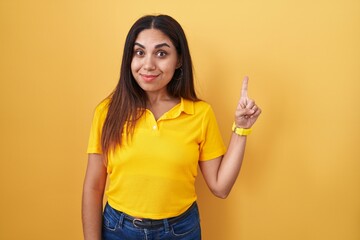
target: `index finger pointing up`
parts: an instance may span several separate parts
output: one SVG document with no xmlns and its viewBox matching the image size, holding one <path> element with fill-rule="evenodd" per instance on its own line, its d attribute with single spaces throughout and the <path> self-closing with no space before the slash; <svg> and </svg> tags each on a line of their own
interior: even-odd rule
<svg viewBox="0 0 360 240">
<path fill-rule="evenodd" d="M 245 97 L 246 99 L 248 96 L 248 92 L 247 94 L 248 90 L 248 80 L 249 80 L 248 76 L 245 76 L 243 80 L 241 93 L 241 97 Z"/>
</svg>

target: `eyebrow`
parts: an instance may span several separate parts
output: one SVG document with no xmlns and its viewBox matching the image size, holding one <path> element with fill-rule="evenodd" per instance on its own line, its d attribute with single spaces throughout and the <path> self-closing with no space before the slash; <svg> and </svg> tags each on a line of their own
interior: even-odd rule
<svg viewBox="0 0 360 240">
<path fill-rule="evenodd" d="M 156 50 L 158 48 L 165 47 L 163 46 L 168 47 L 170 48 L 170 46 L 166 43 L 163 43 L 155 45 Z M 134 45 L 140 46 L 140 47 L 145 49 L 145 45 L 144 47 L 142 44 L 135 42 Z"/>
</svg>

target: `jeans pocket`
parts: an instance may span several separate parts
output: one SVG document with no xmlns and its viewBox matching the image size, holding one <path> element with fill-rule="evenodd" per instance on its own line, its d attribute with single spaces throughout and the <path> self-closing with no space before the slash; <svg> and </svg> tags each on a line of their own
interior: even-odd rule
<svg viewBox="0 0 360 240">
<path fill-rule="evenodd" d="M 195 240 L 196 239 L 200 239 L 201 238 L 196 238 L 196 236 L 201 236 L 201 231 L 199 215 L 197 208 L 194 208 L 190 214 L 184 219 L 178 222 L 171 225 L 171 231 L 174 236 L 179 237 L 188 237 L 193 236 Z"/>
<path fill-rule="evenodd" d="M 105 207 L 103 215 L 103 227 L 111 231 L 115 231 L 118 225 L 119 221 L 119 217 L 116 216 L 113 209 L 107 204 Z"/>
<path fill-rule="evenodd" d="M 192 224 L 188 224 L 184 223 L 178 224 L 172 226 L 172 234 L 175 236 L 180 237 L 184 237 L 188 235 L 194 234 L 198 234 L 199 231 L 200 233 L 200 226 L 199 222 L 193 222 Z"/>
</svg>

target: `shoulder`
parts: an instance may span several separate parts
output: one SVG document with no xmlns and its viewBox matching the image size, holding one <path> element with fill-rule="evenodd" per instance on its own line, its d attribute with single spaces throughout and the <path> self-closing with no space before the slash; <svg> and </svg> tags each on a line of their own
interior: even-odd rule
<svg viewBox="0 0 360 240">
<path fill-rule="evenodd" d="M 198 107 L 204 107 L 207 108 L 212 106 L 207 102 L 203 100 L 198 100 L 200 101 L 193 101 L 194 105 Z"/>
<path fill-rule="evenodd" d="M 105 99 L 98 104 L 95 108 L 94 115 L 99 118 L 99 117 L 103 117 L 107 115 L 108 110 L 110 102 L 110 98 L 107 98 Z"/>
<path fill-rule="evenodd" d="M 95 111 L 98 112 L 107 111 L 108 108 L 110 103 L 110 98 L 107 98 L 103 100 L 96 106 Z"/>
<path fill-rule="evenodd" d="M 210 111 L 212 111 L 212 108 L 210 104 L 205 101 L 201 100 L 197 101 L 193 101 L 194 107 L 195 112 L 200 112 L 204 113 Z"/>
</svg>

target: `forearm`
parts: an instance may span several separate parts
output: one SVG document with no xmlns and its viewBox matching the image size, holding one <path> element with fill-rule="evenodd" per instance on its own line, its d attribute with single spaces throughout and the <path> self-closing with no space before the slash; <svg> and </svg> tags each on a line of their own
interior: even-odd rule
<svg viewBox="0 0 360 240">
<path fill-rule="evenodd" d="M 248 82 L 248 78 L 245 76 L 243 83 L 241 97 L 235 112 L 235 117 L 232 131 L 233 131 L 227 151 L 224 156 L 218 157 L 208 161 L 199 162 L 200 167 L 206 182 L 213 193 L 220 198 L 226 198 L 230 192 L 237 178 L 241 168 L 244 155 L 247 137 L 246 137 L 251 131 L 253 125 L 261 113 L 261 109 L 257 106 L 253 100 L 248 98 L 247 94 Z"/>
<path fill-rule="evenodd" d="M 226 152 L 221 161 L 217 174 L 216 188 L 218 193 L 219 197 L 224 198 L 229 194 L 239 174 L 241 168 L 245 150 L 246 142 L 247 137 L 238 135 L 233 133 L 231 137 L 227 152 Z"/>
<path fill-rule="evenodd" d="M 84 188 L 83 194 L 82 205 L 82 218 L 84 238 L 86 240 L 101 240 L 102 219 L 103 201 L 103 191 L 88 188 Z"/>
</svg>

